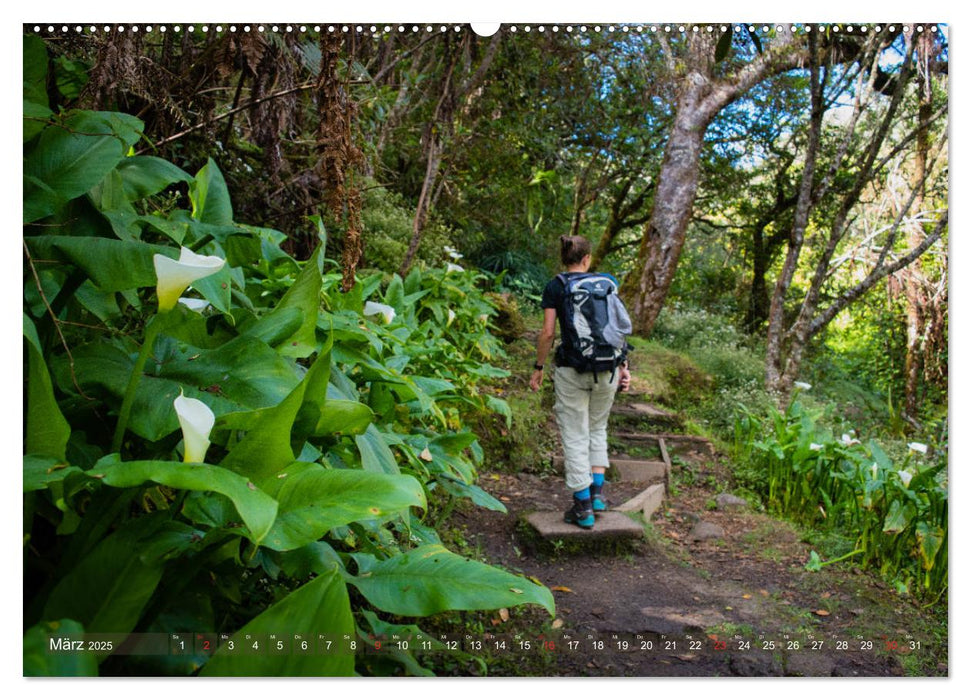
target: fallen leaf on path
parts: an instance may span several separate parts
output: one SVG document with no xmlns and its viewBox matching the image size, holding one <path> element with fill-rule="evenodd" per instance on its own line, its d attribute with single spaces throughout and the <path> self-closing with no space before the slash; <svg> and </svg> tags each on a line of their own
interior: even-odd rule
<svg viewBox="0 0 971 700">
<path fill-rule="evenodd" d="M 829 616 L 830 612 L 826 610 L 823 609 L 815 611 L 815 615 L 816 614 L 820 616 Z"/>
<path fill-rule="evenodd" d="M 511 499 L 505 496 L 500 496 L 500 500 L 505 502 L 509 502 Z"/>
<path fill-rule="evenodd" d="M 569 588 L 565 586 L 552 586 L 550 590 L 555 591 L 565 592 L 569 593 L 573 593 L 572 589 Z"/>
<path fill-rule="evenodd" d="M 500 617 L 503 622 L 508 621 L 509 617 L 509 612 L 507 608 L 500 608 L 499 613 Z"/>
<path fill-rule="evenodd" d="M 770 595 L 768 591 L 764 589 L 760 589 L 759 593 L 764 597 L 768 597 Z"/>
<path fill-rule="evenodd" d="M 747 600 L 752 598 L 751 594 L 744 594 L 743 593 L 742 598 Z"/>
<path fill-rule="evenodd" d="M 690 661 L 695 660 L 696 656 L 692 654 L 683 654 L 677 656 L 678 659 L 684 661 Z"/>
<path fill-rule="evenodd" d="M 557 619 L 551 624 L 552 629 L 558 629 L 562 627 L 564 623 L 562 619 Z"/>
<path fill-rule="evenodd" d="M 821 596 L 822 599 L 827 599 L 831 597 L 832 595 L 832 593 L 828 592 L 824 592 Z"/>
</svg>

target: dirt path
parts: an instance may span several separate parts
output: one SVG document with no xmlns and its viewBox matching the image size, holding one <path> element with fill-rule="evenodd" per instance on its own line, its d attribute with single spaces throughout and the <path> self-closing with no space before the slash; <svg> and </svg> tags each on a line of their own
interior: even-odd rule
<svg viewBox="0 0 971 700">
<path fill-rule="evenodd" d="M 493 674 L 556 676 L 854 676 L 947 675 L 946 633 L 934 632 L 934 622 L 911 600 L 898 596 L 874 578 L 850 566 L 833 566 L 814 573 L 804 569 L 811 548 L 792 526 L 746 507 L 719 508 L 716 497 L 732 480 L 717 456 L 681 452 L 674 461 L 680 465 L 666 501 L 645 530 L 644 540 L 626 544 L 541 540 L 523 519 L 532 510 L 566 510 L 569 501 L 560 476 L 553 473 L 482 473 L 479 484 L 507 505 L 507 515 L 471 507 L 454 514 L 449 523 L 488 561 L 535 578 L 553 590 L 557 606 L 555 633 L 539 614 L 492 620 L 490 629 L 501 636 L 516 633 L 556 635 L 557 650 L 541 658 L 524 654 L 512 659 L 493 658 Z M 615 504 L 637 493 L 643 484 L 609 483 L 607 494 Z M 699 541 L 693 533 L 700 520 L 722 529 L 722 535 Z"/>
</svg>

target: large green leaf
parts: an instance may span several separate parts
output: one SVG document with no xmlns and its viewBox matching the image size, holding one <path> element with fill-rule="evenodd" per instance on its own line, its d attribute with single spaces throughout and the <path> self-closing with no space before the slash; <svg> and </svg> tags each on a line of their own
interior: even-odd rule
<svg viewBox="0 0 971 700">
<path fill-rule="evenodd" d="M 498 512 L 506 513 L 507 509 L 503 503 L 476 485 L 467 483 L 446 474 L 439 474 L 436 479 L 443 489 L 454 496 L 468 498 L 476 505 Z"/>
<path fill-rule="evenodd" d="M 23 103 L 23 138 L 24 142 L 29 141 L 43 130 L 53 114 L 49 108 L 44 105 L 24 100 Z"/>
<path fill-rule="evenodd" d="M 71 618 L 80 622 L 88 632 L 121 634 L 131 632 L 138 620 L 142 611 L 158 585 L 163 569 L 159 561 L 143 562 L 140 541 L 150 536 L 163 522 L 144 517 L 140 523 L 130 522 L 103 540 L 71 571 L 59 581 L 50 594 L 43 612 L 43 619 Z"/>
<path fill-rule="evenodd" d="M 401 471 L 382 433 L 372 423 L 364 433 L 354 438 L 360 452 L 363 470 L 388 474 L 397 474 Z"/>
<path fill-rule="evenodd" d="M 247 476 L 259 486 L 273 477 L 294 460 L 291 440 L 294 424 L 306 398 L 312 401 L 325 401 L 327 380 L 330 370 L 330 353 L 326 352 L 319 356 L 301 382 L 277 405 L 262 412 L 258 423 L 252 424 L 245 436 L 232 450 L 223 461 L 222 465 Z M 237 420 L 246 418 L 236 416 Z"/>
<path fill-rule="evenodd" d="M 904 530 L 907 526 L 914 514 L 914 509 L 912 505 L 908 503 L 904 504 L 898 500 L 894 500 L 891 504 L 889 511 L 884 521 L 883 528 L 884 533 L 893 535 L 898 534 Z"/>
<path fill-rule="evenodd" d="M 123 159 L 117 166 L 117 171 L 121 177 L 125 193 L 129 201 L 136 201 L 157 193 L 175 182 L 191 182 L 194 178 L 180 168 L 166 160 L 152 156 L 131 156 Z"/>
<path fill-rule="evenodd" d="M 313 641 L 321 634 L 334 641 L 342 640 L 345 634 L 353 639 L 355 632 L 347 590 L 336 565 L 299 588 L 249 622 L 232 637 L 236 650 L 243 649 L 245 635 L 260 635 L 277 634 L 292 640 L 294 634 L 302 634 Z M 349 676 L 354 674 L 354 655 L 348 654 L 293 653 L 230 653 L 224 643 L 200 673 L 204 676 Z"/>
<path fill-rule="evenodd" d="M 70 435 L 70 426 L 61 412 L 54 395 L 52 381 L 46 365 L 34 324 L 27 316 L 23 313 L 23 334 L 28 342 L 28 362 L 25 452 L 48 455 L 60 459 L 65 459 L 65 448 Z"/>
<path fill-rule="evenodd" d="M 147 440 L 156 441 L 178 429 L 178 422 L 172 403 L 182 390 L 188 397 L 204 399 L 217 416 L 236 411 L 274 406 L 280 403 L 299 382 L 291 363 L 280 356 L 265 344 L 253 338 L 238 337 L 213 350 L 198 350 L 188 347 L 177 350 L 177 354 L 156 366 L 150 362 L 138 386 L 128 429 Z M 119 400 L 124 394 L 135 362 L 131 355 L 110 343 L 94 343 L 73 350 L 74 370 L 82 389 L 101 387 Z M 58 384 L 66 392 L 73 387 L 69 364 L 62 358 L 52 368 Z M 160 359 L 164 356 L 160 351 L 164 339 L 160 339 L 154 356 Z"/>
<path fill-rule="evenodd" d="M 364 433 L 375 417 L 372 410 L 366 405 L 356 401 L 337 399 L 328 399 L 321 411 L 313 435 L 322 436 L 337 434 L 356 435 Z"/>
<path fill-rule="evenodd" d="M 135 289 L 141 287 L 154 287 L 157 283 L 153 260 L 154 253 L 170 253 L 172 249 L 136 241 L 95 237 L 47 236 L 37 236 L 26 239 L 32 255 L 38 258 L 68 262 L 79 268 L 104 292 L 114 292 Z"/>
<path fill-rule="evenodd" d="M 277 502 L 242 476 L 226 469 L 206 464 L 187 464 L 163 461 L 134 461 L 130 462 L 116 462 L 103 469 L 100 463 L 90 472 L 93 476 L 102 475 L 103 483 L 119 488 L 134 487 L 150 481 L 177 489 L 205 492 L 210 491 L 224 495 L 230 499 L 249 530 L 254 542 L 260 543 L 269 531 L 277 514 Z"/>
<path fill-rule="evenodd" d="M 189 195 L 193 206 L 192 211 L 193 218 L 204 223 L 220 225 L 231 225 L 233 221 L 232 207 L 229 193 L 224 177 L 215 162 L 210 157 L 206 165 L 198 172 L 190 185 Z"/>
<path fill-rule="evenodd" d="M 545 587 L 491 566 L 459 556 L 438 545 L 426 545 L 380 562 L 372 555 L 360 554 L 353 556 L 358 564 L 358 575 L 347 579 L 375 606 L 381 610 L 398 615 L 413 616 L 426 616 L 449 610 L 488 610 L 528 603 L 542 605 L 552 616 L 556 610 L 552 593 Z"/>
<path fill-rule="evenodd" d="M 48 70 L 48 57 L 45 42 L 39 37 L 32 34 L 24 34 L 23 39 L 23 99 L 47 107 L 49 103 L 46 88 L 46 82 Z"/>
<path fill-rule="evenodd" d="M 302 358 L 310 355 L 317 350 L 316 329 L 320 302 L 322 267 L 322 250 L 319 246 L 304 266 L 297 278 L 274 309 L 267 316 L 270 322 L 277 315 L 291 313 L 294 308 L 300 312 L 301 324 L 291 335 L 280 342 L 277 349 L 282 355 Z"/>
<path fill-rule="evenodd" d="M 943 529 L 925 522 L 917 522 L 916 533 L 923 566 L 926 571 L 932 570 L 938 553 L 942 546 L 945 537 L 945 533 Z"/>
<path fill-rule="evenodd" d="M 53 653 L 48 649 L 51 637 L 76 641 L 83 641 L 84 627 L 74 619 L 62 619 L 57 621 L 42 622 L 32 627 L 25 633 L 23 641 L 23 675 L 29 677 L 77 677 L 98 675 L 98 657 L 92 653 L 82 652 Z"/>
<path fill-rule="evenodd" d="M 66 465 L 62 459 L 41 455 L 26 454 L 23 458 L 23 493 L 44 489 L 51 484 L 62 482 L 68 475 L 82 472 L 78 467 Z"/>
<path fill-rule="evenodd" d="M 332 528 L 362 520 L 387 520 L 398 512 L 411 506 L 425 507 L 424 491 L 420 483 L 412 476 L 369 473 L 357 470 L 334 470 L 314 465 L 293 475 L 279 475 L 282 485 L 276 495 L 280 508 L 278 517 L 264 543 L 269 548 L 279 550 L 296 549 L 319 539 Z"/>
<path fill-rule="evenodd" d="M 77 111 L 68 114 L 61 124 L 48 126 L 41 134 L 36 147 L 28 154 L 24 163 L 24 173 L 30 184 L 24 191 L 25 211 L 24 222 L 29 223 L 52 213 L 57 206 L 85 193 L 99 183 L 125 156 L 127 151 L 138 140 L 144 124 L 135 117 L 120 113 Z M 47 189 L 56 195 L 57 199 L 52 202 Z M 38 187 L 37 183 L 42 183 L 44 187 Z"/>
</svg>

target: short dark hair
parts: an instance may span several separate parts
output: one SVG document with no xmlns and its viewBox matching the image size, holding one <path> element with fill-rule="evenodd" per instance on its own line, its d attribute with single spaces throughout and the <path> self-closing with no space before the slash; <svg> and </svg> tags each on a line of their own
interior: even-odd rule
<svg viewBox="0 0 971 700">
<path fill-rule="evenodd" d="M 563 265 L 569 266 L 579 264 L 585 256 L 591 254 L 591 244 L 584 236 L 564 236 L 560 236 L 561 254 L 561 261 Z"/>
</svg>

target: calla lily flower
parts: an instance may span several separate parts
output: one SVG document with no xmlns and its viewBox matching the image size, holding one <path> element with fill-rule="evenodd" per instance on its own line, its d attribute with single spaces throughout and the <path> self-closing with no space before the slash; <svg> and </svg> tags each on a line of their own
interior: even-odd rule
<svg viewBox="0 0 971 700">
<path fill-rule="evenodd" d="M 180 303 L 192 310 L 200 313 L 209 307 L 210 303 L 203 299 L 180 297 L 178 301 Z"/>
<path fill-rule="evenodd" d="M 922 454 L 926 454 L 927 450 L 927 445 L 922 443 L 913 442 L 908 444 L 909 449 L 913 451 L 919 452 Z"/>
<path fill-rule="evenodd" d="M 815 443 L 811 443 L 809 447 L 811 451 L 819 451 L 823 449 L 823 445 L 821 444 Z"/>
<path fill-rule="evenodd" d="M 859 440 L 852 437 L 849 433 L 844 433 L 841 438 L 841 443 L 845 446 L 849 446 L 857 444 L 861 444 Z"/>
<path fill-rule="evenodd" d="M 897 472 L 905 488 L 908 488 L 910 483 L 913 476 L 909 471 L 901 470 Z"/>
<path fill-rule="evenodd" d="M 464 272 L 464 268 L 459 265 L 452 263 L 447 263 L 446 269 L 447 273 L 454 272 Z"/>
<path fill-rule="evenodd" d="M 878 466 L 876 462 L 874 462 L 871 466 L 870 468 L 871 474 L 872 479 L 875 480 L 877 479 L 878 470 Z"/>
<path fill-rule="evenodd" d="M 803 382 L 797 382 L 799 381 L 795 382 L 794 381 L 794 386 L 800 389 L 805 390 L 809 390 L 811 389 L 811 385 L 807 383 Z"/>
<path fill-rule="evenodd" d="M 386 323 L 391 323 L 396 315 L 394 308 L 388 305 L 380 303 L 368 301 L 364 306 L 363 312 L 364 316 L 382 315 Z"/>
<path fill-rule="evenodd" d="M 204 403 L 197 399 L 185 397 L 183 393 L 174 400 L 174 406 L 183 433 L 184 449 L 184 463 L 204 463 L 207 450 L 210 444 L 209 436 L 215 422 L 215 416 L 211 409 Z"/>
<path fill-rule="evenodd" d="M 456 261 L 461 259 L 465 257 L 454 248 L 450 246 L 444 246 L 444 250 L 449 257 Z"/>
<path fill-rule="evenodd" d="M 219 271 L 225 265 L 225 261 L 217 256 L 203 256 L 197 254 L 183 246 L 180 251 L 180 256 L 178 261 L 157 253 L 153 256 L 154 266 L 158 280 L 157 291 L 159 303 L 159 311 L 168 311 L 174 308 L 178 302 L 180 296 L 190 284 Z"/>
<path fill-rule="evenodd" d="M 450 326 L 454 321 L 456 317 L 455 312 L 451 309 L 447 309 L 447 315 L 448 319 L 446 323 L 446 327 Z"/>
</svg>

